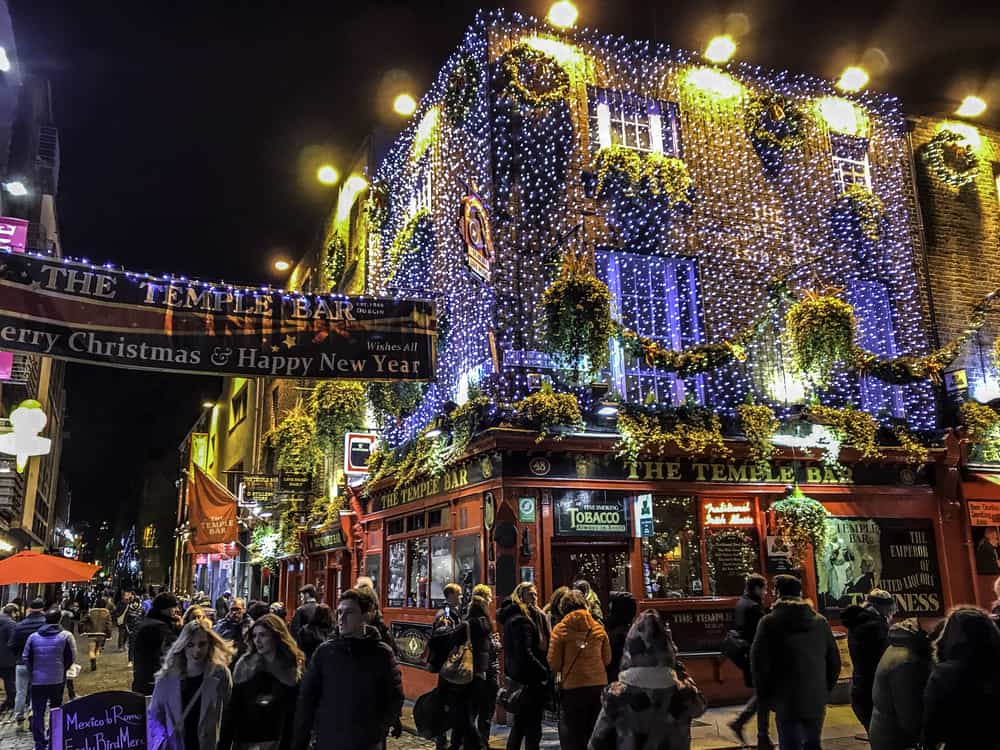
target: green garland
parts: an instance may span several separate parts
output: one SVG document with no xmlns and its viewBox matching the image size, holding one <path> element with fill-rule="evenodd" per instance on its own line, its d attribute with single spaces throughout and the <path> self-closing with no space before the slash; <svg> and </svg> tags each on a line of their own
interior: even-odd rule
<svg viewBox="0 0 1000 750">
<path fill-rule="evenodd" d="M 795 367 L 816 385 L 822 385 L 826 383 L 834 366 L 839 362 L 847 361 L 854 350 L 854 339 L 855 319 L 852 307 L 847 303 L 829 294 L 820 295 L 808 293 L 806 298 L 792 305 L 786 315 L 786 333 Z"/>
<path fill-rule="evenodd" d="M 642 336 L 631 330 L 622 328 L 617 332 L 624 348 L 631 356 L 643 358 L 646 364 L 666 372 L 673 372 L 684 377 L 706 372 L 737 361 L 746 361 L 746 352 L 742 345 L 728 341 L 719 343 L 697 345 L 680 351 L 667 349 L 652 339 Z"/>
<path fill-rule="evenodd" d="M 801 146 L 805 140 L 805 116 L 801 108 L 780 94 L 773 93 L 752 97 L 748 103 L 744 123 L 745 130 L 753 142 L 768 148 L 776 148 L 781 151 L 787 151 Z"/>
<path fill-rule="evenodd" d="M 319 382 L 310 394 L 307 403 L 307 410 L 314 420 L 315 439 L 318 445 L 328 452 L 341 448 L 347 430 L 363 427 L 365 423 L 365 387 L 361 382 L 332 380 Z"/>
<path fill-rule="evenodd" d="M 1000 462 L 1000 415 L 992 407 L 972 401 L 964 401 L 960 407 L 960 414 L 962 421 L 966 428 L 969 441 L 978 447 L 982 460 L 988 462 Z"/>
<path fill-rule="evenodd" d="M 327 287 L 332 291 L 337 291 L 346 267 L 347 249 L 345 241 L 339 234 L 335 234 L 331 239 L 324 256 L 323 267 L 327 282 Z"/>
<path fill-rule="evenodd" d="M 662 456 L 673 449 L 689 456 L 707 455 L 719 458 L 728 458 L 732 452 L 726 447 L 719 417 L 706 408 L 685 406 L 651 413 L 646 411 L 630 410 L 619 413 L 617 425 L 621 437 L 615 447 L 617 457 L 622 458 L 630 471 L 634 471 L 640 457 L 644 455 Z"/>
<path fill-rule="evenodd" d="M 323 459 L 316 442 L 316 424 L 300 400 L 286 415 L 282 421 L 265 435 L 265 444 L 275 451 L 275 469 L 280 472 L 312 474 L 314 467 Z"/>
<path fill-rule="evenodd" d="M 573 393 L 556 393 L 546 381 L 540 389 L 515 404 L 515 414 L 520 421 L 539 431 L 537 443 L 550 436 L 554 427 L 563 427 L 582 428 L 584 424 L 578 401 Z"/>
<path fill-rule="evenodd" d="M 895 435 L 906 460 L 908 464 L 918 465 L 926 463 L 929 458 L 928 449 L 915 437 L 910 432 L 904 425 L 897 425 L 892 429 Z"/>
<path fill-rule="evenodd" d="M 616 329 L 611 316 L 612 297 L 607 285 L 595 276 L 588 262 L 572 253 L 564 253 L 557 277 L 545 290 L 542 297 L 545 320 L 545 344 L 548 351 L 565 359 L 575 370 L 585 358 L 589 372 L 595 372 L 607 367 L 609 360 L 609 342 Z"/>
<path fill-rule="evenodd" d="M 644 195 L 665 198 L 669 206 L 690 205 L 689 194 L 692 182 L 686 163 L 680 159 L 653 152 L 641 154 L 633 149 L 618 144 L 599 149 L 595 159 L 596 176 L 595 193 L 598 198 L 606 198 L 616 193 L 638 196 Z"/>
<path fill-rule="evenodd" d="M 268 523 L 260 523 L 252 529 L 251 540 L 248 549 L 250 563 L 270 569 L 272 572 L 277 570 L 281 544 L 281 537 L 277 530 Z"/>
<path fill-rule="evenodd" d="M 524 43 L 519 43 L 501 58 L 501 69 L 507 81 L 506 94 L 519 103 L 538 109 L 546 108 L 565 100 L 569 96 L 570 88 L 569 74 L 555 58 Z"/>
<path fill-rule="evenodd" d="M 942 182 L 953 187 L 960 188 L 975 181 L 980 167 L 979 159 L 974 149 L 963 136 L 949 129 L 943 129 L 919 150 L 929 172 Z"/>
<path fill-rule="evenodd" d="M 763 404 L 746 404 L 739 405 L 736 410 L 744 431 L 747 441 L 747 456 L 765 471 L 768 467 L 770 459 L 777 451 L 773 443 L 773 437 L 780 425 L 771 407 Z"/>
<path fill-rule="evenodd" d="M 389 248 L 387 267 L 384 272 L 384 277 L 390 280 L 394 277 L 404 254 L 412 248 L 419 232 L 423 230 L 431 231 L 433 225 L 430 213 L 427 209 L 420 209 L 408 220 L 395 236 Z"/>
<path fill-rule="evenodd" d="M 281 515 L 278 530 L 279 540 L 279 555 L 283 557 L 300 555 L 302 550 L 299 535 L 299 528 L 297 518 L 297 512 L 293 509 L 287 509 Z"/>
<path fill-rule="evenodd" d="M 388 187 L 384 181 L 379 180 L 371 185 L 364 207 L 364 213 L 369 233 L 380 234 L 388 214 Z"/>
<path fill-rule="evenodd" d="M 419 405 L 426 389 L 426 384 L 403 381 L 397 382 L 369 382 L 366 387 L 366 395 L 375 413 L 382 419 L 392 417 L 398 420 L 412 413 Z"/>
<path fill-rule="evenodd" d="M 858 229 L 866 240 L 876 243 L 881 239 L 885 211 L 883 203 L 873 192 L 858 184 L 852 184 L 838 197 L 835 213 L 848 217 L 856 223 Z"/>
<path fill-rule="evenodd" d="M 480 77 L 479 67 L 474 58 L 469 55 L 463 55 L 450 73 L 444 100 L 444 111 L 449 123 L 454 126 L 464 122 L 475 100 Z"/>
<path fill-rule="evenodd" d="M 827 541 L 829 532 L 826 522 L 828 513 L 821 503 L 804 495 L 796 484 L 792 493 L 787 497 L 772 504 L 771 508 L 775 516 L 775 534 L 786 541 L 791 559 L 800 566 L 804 564 L 811 547 L 816 550 L 822 548 Z"/>
<path fill-rule="evenodd" d="M 328 498 L 318 498 L 312 503 L 308 520 L 309 527 L 329 527 L 339 522 L 339 516 L 340 512 L 345 506 L 343 494 Z"/>
<path fill-rule="evenodd" d="M 810 421 L 827 426 L 833 431 L 839 443 L 851 445 L 858 451 L 863 459 L 874 460 L 883 456 L 877 444 L 879 426 L 875 418 L 866 412 L 850 407 L 839 408 L 815 404 L 807 407 L 803 412 L 803 416 Z"/>
</svg>

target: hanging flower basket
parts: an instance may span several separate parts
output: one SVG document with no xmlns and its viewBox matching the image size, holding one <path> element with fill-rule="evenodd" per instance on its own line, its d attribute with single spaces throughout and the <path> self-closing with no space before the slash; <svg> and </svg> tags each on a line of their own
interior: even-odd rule
<svg viewBox="0 0 1000 750">
<path fill-rule="evenodd" d="M 818 550 L 825 544 L 828 534 L 826 523 L 828 513 L 821 503 L 803 494 L 797 485 L 789 496 L 772 504 L 771 509 L 774 513 L 776 535 L 785 540 L 793 562 L 800 566 L 805 563 L 810 549 Z"/>
<path fill-rule="evenodd" d="M 808 293 L 804 299 L 792 305 L 786 316 L 786 333 L 791 347 L 793 360 L 797 368 L 816 385 L 825 385 L 834 366 L 839 362 L 847 361 L 852 357 L 855 325 L 854 309 L 847 303 L 834 296 Z"/>
<path fill-rule="evenodd" d="M 849 243 L 858 242 L 876 244 L 881 240 L 885 213 L 883 202 L 873 193 L 863 186 L 855 184 L 847 187 L 838 199 L 833 210 L 833 225 L 835 233 L 844 241 Z"/>
<path fill-rule="evenodd" d="M 919 150 L 929 172 L 939 180 L 953 187 L 960 188 L 971 183 L 975 180 L 979 170 L 979 159 L 974 149 L 963 136 L 949 129 L 943 129 Z"/>
</svg>

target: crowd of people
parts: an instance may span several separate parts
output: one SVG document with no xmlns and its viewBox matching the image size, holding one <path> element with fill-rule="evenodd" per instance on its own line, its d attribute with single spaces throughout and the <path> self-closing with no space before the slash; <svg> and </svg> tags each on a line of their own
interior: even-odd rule
<svg viewBox="0 0 1000 750">
<path fill-rule="evenodd" d="M 21 732 L 30 708 L 35 750 L 46 750 L 45 709 L 62 705 L 64 691 L 72 698 L 77 656 L 76 634 L 88 640 L 91 669 L 96 670 L 105 645 L 119 626 L 118 649 L 128 651 L 134 691 L 150 697 L 147 720 L 150 746 L 162 750 L 308 750 L 329 737 L 348 750 L 377 750 L 402 732 L 403 689 L 396 644 L 384 620 L 371 578 L 359 577 L 354 587 L 341 593 L 335 611 L 318 600 L 315 587 L 305 585 L 290 621 L 283 607 L 224 594 L 213 603 L 201 594 L 180 599 L 172 593 L 125 594 L 112 606 L 106 593 L 48 608 L 42 599 L 8 604 L 0 612 L 0 674 L 6 695 L 0 711 L 12 711 Z M 435 615 L 426 655 L 430 670 L 438 675 L 437 687 L 417 702 L 413 715 L 422 736 L 434 738 L 437 750 L 487 750 L 494 711 L 500 703 L 512 717 L 506 750 L 538 750 L 546 711 L 556 714 L 562 750 L 611 750 L 615 748 L 685 750 L 691 746 L 691 722 L 706 710 L 706 701 L 679 659 L 669 626 L 655 610 L 640 611 L 629 592 L 612 592 L 605 614 L 598 596 L 585 580 L 557 589 L 543 608 L 534 583 L 523 582 L 493 610 L 493 589 L 480 583 L 465 595 L 455 582 L 444 587 L 445 604 Z M 873 588 L 864 601 L 841 612 L 852 663 L 850 701 L 875 750 L 994 748 L 991 711 L 1000 693 L 1000 631 L 995 614 L 970 606 L 957 607 L 930 633 L 913 618 L 894 623 L 896 604 L 890 593 Z M 827 703 L 840 675 L 841 661 L 831 626 L 803 596 L 801 580 L 789 574 L 774 577 L 774 604 L 768 610 L 768 580 L 753 573 L 737 606 L 722 650 L 741 670 L 754 695 L 729 727 L 745 745 L 747 725 L 756 718 L 758 749 L 775 748 L 769 732 L 773 715 L 781 749 L 819 749 Z"/>
</svg>

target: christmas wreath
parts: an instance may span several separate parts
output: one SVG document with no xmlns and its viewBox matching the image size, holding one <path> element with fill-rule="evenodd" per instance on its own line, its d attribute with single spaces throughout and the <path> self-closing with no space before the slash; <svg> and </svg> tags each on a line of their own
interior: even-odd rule
<svg viewBox="0 0 1000 750">
<path fill-rule="evenodd" d="M 939 131 L 921 150 L 922 158 L 928 169 L 937 179 L 951 186 L 960 188 L 974 181 L 979 171 L 979 160 L 974 149 L 963 136 L 949 129 Z"/>
<path fill-rule="evenodd" d="M 507 94 L 520 103 L 537 108 L 545 108 L 566 99 L 569 93 L 570 81 L 568 73 L 555 58 L 522 42 L 513 48 L 501 59 L 501 67 L 507 82 Z"/>
<path fill-rule="evenodd" d="M 781 94 L 771 93 L 752 98 L 748 104 L 745 116 L 744 125 L 746 131 L 753 142 L 766 148 L 774 148 L 784 151 L 799 147 L 804 143 L 805 137 L 804 128 L 805 118 L 801 109 Z"/>
<path fill-rule="evenodd" d="M 463 55 L 450 74 L 444 100 L 444 108 L 445 114 L 450 124 L 457 125 L 464 121 L 475 100 L 477 88 L 480 77 L 479 67 L 475 60 L 469 55 Z"/>
</svg>

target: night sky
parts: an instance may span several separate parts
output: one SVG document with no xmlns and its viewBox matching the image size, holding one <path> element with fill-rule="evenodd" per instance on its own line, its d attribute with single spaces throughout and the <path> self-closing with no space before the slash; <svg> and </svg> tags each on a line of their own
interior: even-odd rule
<svg viewBox="0 0 1000 750">
<path fill-rule="evenodd" d="M 315 235 L 335 193 L 314 180 L 315 167 L 327 160 L 341 168 L 373 125 L 399 126 L 388 112 L 388 80 L 409 76 L 420 95 L 473 18 L 477 5 L 452 2 L 321 2 L 98 0 L 11 0 L 19 58 L 28 72 L 51 79 L 62 159 L 58 205 L 64 253 L 131 269 L 251 283 L 278 281 L 270 269 L 275 256 L 297 257 Z M 739 58 L 766 66 L 835 77 L 844 66 L 864 59 L 874 71 L 872 86 L 901 96 L 908 112 L 931 113 L 950 108 L 967 93 L 977 92 L 993 104 L 992 125 L 1000 124 L 1000 3 L 985 3 L 973 14 L 958 2 L 736 2 L 580 1 L 581 23 L 606 31 L 696 49 L 718 31 L 741 32 Z M 218 380 L 69 365 L 67 378 L 69 439 L 64 448 L 63 467 L 74 495 L 73 519 L 112 518 L 121 507 L 137 507 L 143 461 L 176 449 L 204 401 L 218 394 Z M 511 2 L 505 7 L 544 16 L 548 2 Z"/>
</svg>

